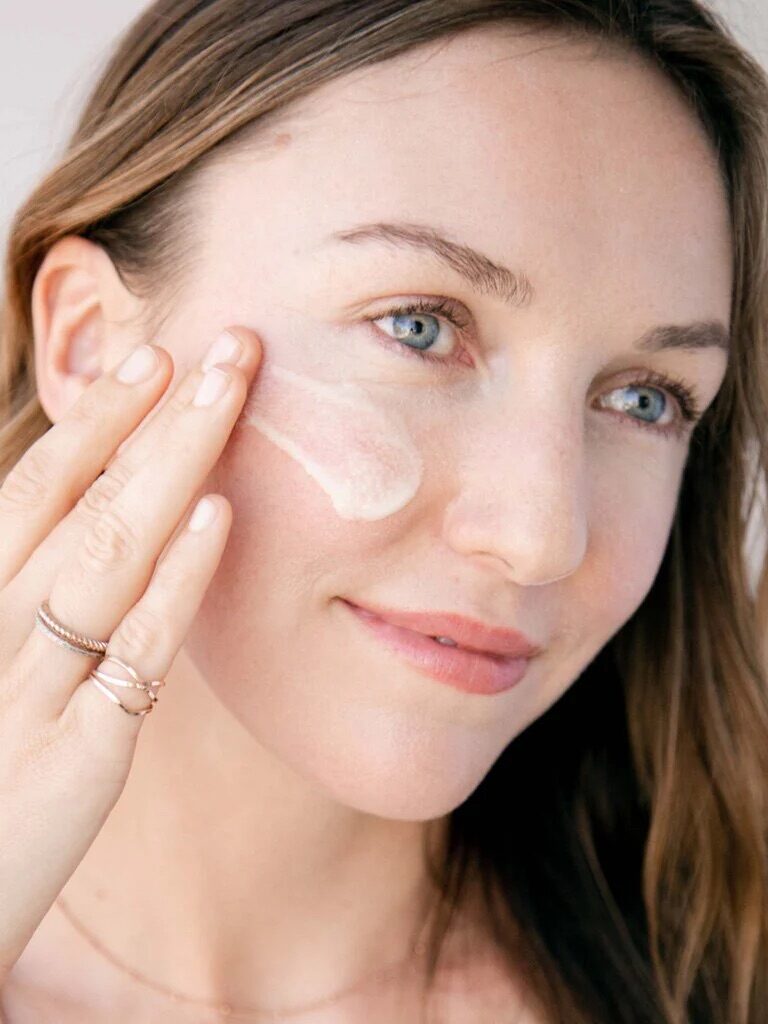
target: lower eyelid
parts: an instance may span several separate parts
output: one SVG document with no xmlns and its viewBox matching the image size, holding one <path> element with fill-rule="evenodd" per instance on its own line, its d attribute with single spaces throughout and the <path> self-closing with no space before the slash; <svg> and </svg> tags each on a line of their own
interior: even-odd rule
<svg viewBox="0 0 768 1024">
<path fill-rule="evenodd" d="M 376 331 L 379 341 L 385 346 L 403 354 L 405 358 L 413 357 L 425 363 L 450 367 L 459 362 L 471 368 L 475 365 L 462 341 L 463 327 L 446 316 L 427 310 L 411 310 L 404 304 L 402 308 L 394 308 L 365 320 Z M 642 387 L 661 392 L 677 409 L 674 422 L 662 427 L 633 418 L 629 413 L 606 408 L 621 418 L 627 418 L 642 429 L 663 436 L 668 433 L 684 432 L 686 427 L 694 427 L 700 417 L 699 407 L 695 392 L 690 386 L 662 375 L 663 379 L 657 382 L 652 375 L 648 380 L 641 376 L 615 385 L 607 389 L 604 394 L 630 387 Z M 417 315 L 421 313 L 432 317 L 442 324 L 448 324 L 456 334 L 458 354 L 453 356 L 442 356 L 434 354 L 428 349 L 420 350 L 399 339 L 394 338 L 375 325 L 377 321 L 401 315 Z"/>
</svg>

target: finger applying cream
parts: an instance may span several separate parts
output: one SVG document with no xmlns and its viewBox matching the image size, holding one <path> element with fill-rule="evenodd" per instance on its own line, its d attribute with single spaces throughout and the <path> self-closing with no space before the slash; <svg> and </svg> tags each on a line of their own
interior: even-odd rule
<svg viewBox="0 0 768 1024">
<path fill-rule="evenodd" d="M 305 376 L 268 361 L 262 367 L 242 413 L 243 422 L 250 424 L 295 460 L 326 493 L 339 517 L 352 520 L 379 520 L 399 511 L 415 496 L 421 483 L 423 468 L 422 461 L 399 416 L 394 412 L 380 409 L 359 385 L 349 382 L 328 382 Z"/>
</svg>

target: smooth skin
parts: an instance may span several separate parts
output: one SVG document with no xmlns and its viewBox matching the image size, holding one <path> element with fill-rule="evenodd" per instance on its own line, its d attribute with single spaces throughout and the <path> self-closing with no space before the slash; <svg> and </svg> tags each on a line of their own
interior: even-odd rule
<svg viewBox="0 0 768 1024">
<path fill-rule="evenodd" d="M 29 625 L 37 602 L 46 593 L 54 615 L 66 624 L 89 621 L 88 635 L 111 638 L 107 652 L 134 666 L 143 680 L 163 679 L 178 652 L 224 550 L 232 518 L 231 504 L 221 495 L 206 495 L 216 506 L 213 521 L 197 532 L 187 522 L 198 492 L 227 441 L 260 362 L 261 348 L 252 332 L 240 328 L 241 358 L 234 364 L 216 363 L 207 375 L 199 366 L 186 375 L 145 429 L 136 429 L 165 393 L 173 375 L 173 357 L 160 346 L 147 346 L 156 356 L 148 377 L 136 383 L 121 383 L 115 369 L 102 375 L 84 391 L 70 411 L 31 446 L 6 478 L 0 492 L 0 787 L 4 837 L 0 849 L 0 984 L 87 850 L 123 790 L 144 716 L 121 712 L 85 678 L 101 659 L 65 649 Z M 122 688 L 116 691 L 130 711 L 149 707 L 146 695 Z M 224 390 L 210 405 L 193 404 L 204 380 Z M 130 443 L 114 458 L 117 447 L 135 430 Z M 110 664 L 108 671 L 130 678 Z"/>
<path fill-rule="evenodd" d="M 326 83 L 264 138 L 209 163 L 188 202 L 190 264 L 154 339 L 183 371 L 227 324 L 248 326 L 263 344 L 263 357 L 328 379 L 362 381 L 382 399 L 396 396 L 427 460 L 423 486 L 402 512 L 373 523 L 343 521 L 303 468 L 245 422 L 235 429 L 204 487 L 232 504 L 231 529 L 222 560 L 146 726 L 124 792 L 62 892 L 85 927 L 123 963 L 177 992 L 244 1005 L 295 1006 L 329 995 L 404 955 L 425 887 L 422 840 L 477 787 L 505 747 L 554 703 L 645 599 L 665 551 L 691 435 L 671 439 L 644 421 L 629 388 L 650 368 L 683 380 L 706 409 L 718 393 L 728 364 L 722 349 L 639 354 L 633 343 L 654 325 L 730 317 L 732 256 L 727 204 L 710 142 L 672 83 L 634 54 L 497 27 L 468 32 Z M 88 376 L 100 374 L 146 337 L 144 302 L 126 288 L 106 254 L 85 239 L 69 237 L 53 246 L 37 276 L 34 309 L 40 399 L 54 422 L 66 414 Z M 21 956 L 6 991 L 13 1024 L 104 1024 L 103 1006 L 120 1007 L 119 1024 L 203 1024 L 189 1007 L 178 1007 L 103 961 L 54 907 Z M 482 701 L 426 677 L 371 637 L 338 598 L 412 609 L 448 609 L 523 630 L 546 648 L 518 687 Z M 324 241 L 329 233 L 378 220 L 428 224 L 529 276 L 537 294 L 526 309 L 513 309 L 422 251 Z M 38 919 L 57 882 L 38 883 L 38 842 L 55 795 L 72 788 L 78 733 L 60 776 L 33 768 L 16 804 L 40 825 L 13 844 L 16 879 Z M 444 362 L 426 364 L 392 346 L 391 303 L 444 295 L 464 314 L 466 330 L 424 317 Z M 97 572 L 98 590 L 53 591 L 53 611 L 83 631 L 105 638 L 124 614 Z M 382 1011 L 380 990 L 296 1019 L 292 1024 L 410 1024 L 417 1016 Z M 187 473 L 184 443 L 158 431 L 138 504 Z M 21 648 L 35 608 L 55 582 L 42 562 L 25 587 L 10 585 L 4 606 Z M 137 727 L 89 684 L 87 695 L 114 781 L 112 733 Z M 466 1004 L 440 1016 L 441 1024 L 513 1024 L 516 997 L 506 994 L 510 1014 Z M 33 686 L 76 688 L 86 669 L 40 636 L 37 649 L 60 665 L 69 683 L 47 671 Z M 105 810 L 82 820 L 82 791 L 70 803 L 81 815 L 81 840 L 65 861 L 71 869 Z M 650 408 L 665 420 L 678 412 L 673 393 L 660 390 Z M 151 652 L 168 623 L 144 618 L 143 645 Z M 139 671 L 158 677 L 166 667 L 132 650 Z M 167 500 L 183 516 L 194 484 Z M 76 461 L 106 428 L 99 413 Z M 70 555 L 62 540 L 48 563 Z"/>
</svg>

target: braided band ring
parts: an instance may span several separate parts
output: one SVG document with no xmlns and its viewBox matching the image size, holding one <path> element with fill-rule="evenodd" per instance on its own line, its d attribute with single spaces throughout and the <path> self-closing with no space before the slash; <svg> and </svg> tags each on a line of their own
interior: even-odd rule
<svg viewBox="0 0 768 1024">
<path fill-rule="evenodd" d="M 107 697 L 129 715 L 145 715 L 152 710 L 158 698 L 152 687 L 158 688 L 166 685 L 164 680 L 143 681 L 134 668 L 118 657 L 107 653 L 108 641 L 101 641 L 70 630 L 57 620 L 51 611 L 48 602 L 44 601 L 36 610 L 35 625 L 51 640 L 75 652 L 103 656 L 98 668 L 94 669 L 87 678 Z M 142 689 L 150 699 L 150 705 L 146 708 L 134 711 L 124 705 L 121 700 L 103 684 L 110 683 L 117 686 Z M 103 671 L 102 666 L 106 661 L 111 661 L 120 666 L 132 677 L 130 681 Z"/>
<path fill-rule="evenodd" d="M 94 639 L 72 631 L 63 626 L 52 614 L 48 602 L 44 601 L 38 608 L 36 614 L 36 625 L 52 639 L 63 646 L 80 653 L 86 653 L 98 655 L 106 654 L 108 642 Z"/>
</svg>

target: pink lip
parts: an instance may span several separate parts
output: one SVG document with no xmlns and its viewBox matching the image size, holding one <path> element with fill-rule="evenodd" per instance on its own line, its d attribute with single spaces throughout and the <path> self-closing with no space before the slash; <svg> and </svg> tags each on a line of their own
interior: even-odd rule
<svg viewBox="0 0 768 1024">
<path fill-rule="evenodd" d="M 534 657 L 541 649 L 521 633 L 508 628 L 492 627 L 475 619 L 449 612 L 422 613 L 370 606 L 362 606 L 346 601 L 350 605 L 362 612 L 374 615 L 394 625 L 429 636 L 446 636 L 452 638 L 459 645 L 481 653 L 500 655 L 507 658 Z"/>
<path fill-rule="evenodd" d="M 469 693 L 494 694 L 510 688 L 522 679 L 530 661 L 540 650 L 515 631 L 495 628 L 449 613 L 432 614 L 397 612 L 393 610 L 372 610 L 341 599 L 359 620 L 391 648 L 403 655 L 418 668 L 437 679 Z M 436 635 L 449 636 L 463 646 L 457 647 L 441 644 L 429 638 Z M 485 644 L 485 650 L 468 650 L 463 647 L 471 641 L 477 647 Z M 488 651 L 489 644 L 496 650 Z"/>
</svg>

